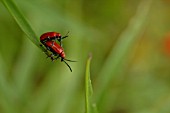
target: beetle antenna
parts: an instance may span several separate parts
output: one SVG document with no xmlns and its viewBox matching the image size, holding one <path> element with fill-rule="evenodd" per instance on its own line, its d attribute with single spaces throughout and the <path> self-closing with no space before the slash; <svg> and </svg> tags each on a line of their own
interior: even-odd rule
<svg viewBox="0 0 170 113">
<path fill-rule="evenodd" d="M 62 61 L 64 61 L 64 62 L 69 68 L 72 73 L 72 70 L 68 63 L 63 59 Z"/>
<path fill-rule="evenodd" d="M 69 36 L 67 35 L 71 32 L 69 31 L 68 31 L 65 36 Z"/>
<path fill-rule="evenodd" d="M 69 33 L 69 31 L 68 31 L 65 36 L 64 35 L 61 39 L 67 38 Z"/>
<path fill-rule="evenodd" d="M 76 61 L 70 60 L 68 59 L 63 59 L 70 62 L 78 62 Z"/>
</svg>

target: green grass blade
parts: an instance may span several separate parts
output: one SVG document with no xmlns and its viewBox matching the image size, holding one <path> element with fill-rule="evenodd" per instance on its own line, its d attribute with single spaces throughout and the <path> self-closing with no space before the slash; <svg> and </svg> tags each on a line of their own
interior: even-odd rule
<svg viewBox="0 0 170 113">
<path fill-rule="evenodd" d="M 17 6 L 15 5 L 14 1 L 10 0 L 2 0 L 2 2 L 4 5 L 8 10 L 13 17 L 16 21 L 20 27 L 23 31 L 34 44 L 38 47 L 44 51 L 46 50 L 38 45 L 40 44 L 34 31 L 31 27 L 26 19 L 19 10 Z"/>
<path fill-rule="evenodd" d="M 90 104 L 91 98 L 93 91 L 92 90 L 92 86 L 90 78 L 90 68 L 91 56 L 90 56 L 87 61 L 86 68 L 85 83 L 85 108 L 86 112 L 84 113 L 91 113 L 90 110 L 91 112 L 90 107 L 91 109 Z"/>
<path fill-rule="evenodd" d="M 90 55 L 87 61 L 86 68 L 85 83 L 85 108 L 86 112 L 84 113 L 97 113 L 97 109 L 96 104 L 94 104 L 92 100 L 93 90 L 90 77 L 90 64 L 92 57 L 91 55 Z"/>
<path fill-rule="evenodd" d="M 123 70 L 123 62 L 126 62 L 126 60 L 128 56 L 128 54 L 135 43 L 136 42 L 137 42 L 140 37 L 137 37 L 142 33 L 143 33 L 145 29 L 146 23 L 148 16 L 150 7 L 152 2 L 151 1 L 153 0 L 142 0 L 140 5 L 139 5 L 135 15 L 134 16 L 129 23 L 129 24 L 123 33 L 121 34 L 119 39 L 116 44 L 113 48 L 104 65 L 103 64 L 103 68 L 100 73 L 99 77 L 97 81 L 99 89 L 97 90 L 96 95 L 97 95 L 96 100 L 98 104 L 101 98 L 104 94 L 109 84 L 113 78 L 114 77 L 118 74 L 119 70 Z"/>
</svg>

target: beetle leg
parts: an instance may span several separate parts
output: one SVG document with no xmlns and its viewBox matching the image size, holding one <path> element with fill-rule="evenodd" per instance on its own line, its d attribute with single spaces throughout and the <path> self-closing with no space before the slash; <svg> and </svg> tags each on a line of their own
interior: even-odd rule
<svg viewBox="0 0 170 113">
<path fill-rule="evenodd" d="M 54 61 L 54 57 L 53 59 L 54 55 L 55 54 L 51 54 L 50 58 L 51 58 L 52 61 Z"/>
<path fill-rule="evenodd" d="M 62 44 L 60 40 L 60 45 L 62 48 Z"/>
<path fill-rule="evenodd" d="M 55 54 L 50 54 L 49 56 L 48 54 L 46 58 L 49 58 L 50 56 L 50 58 L 53 62 L 54 58 L 53 59 L 54 55 Z"/>
<path fill-rule="evenodd" d="M 48 48 L 46 49 L 50 51 L 50 48 L 49 47 L 45 47 Z"/>
<path fill-rule="evenodd" d="M 56 60 L 61 56 L 59 54 L 56 59 L 55 57 L 55 61 Z"/>
<path fill-rule="evenodd" d="M 49 52 L 47 51 L 51 49 L 47 47 L 42 45 L 41 43 L 40 46 L 41 47 L 42 47 L 44 51 L 44 53 L 45 53 Z M 45 48 L 44 49 L 44 47 L 45 47 Z"/>
</svg>

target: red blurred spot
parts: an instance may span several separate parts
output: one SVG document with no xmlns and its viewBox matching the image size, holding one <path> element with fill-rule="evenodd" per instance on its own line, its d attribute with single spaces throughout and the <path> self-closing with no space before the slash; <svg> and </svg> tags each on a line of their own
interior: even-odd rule
<svg viewBox="0 0 170 113">
<path fill-rule="evenodd" d="M 164 1 L 166 3 L 170 3 L 170 0 L 161 0 Z"/>
<path fill-rule="evenodd" d="M 166 55 L 170 56 L 170 33 L 165 37 L 164 42 L 164 49 L 163 47 L 165 54 L 166 52 Z"/>
</svg>

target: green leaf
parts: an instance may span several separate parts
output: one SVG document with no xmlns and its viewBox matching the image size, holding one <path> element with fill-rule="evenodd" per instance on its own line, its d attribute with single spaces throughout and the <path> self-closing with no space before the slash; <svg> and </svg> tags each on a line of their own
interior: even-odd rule
<svg viewBox="0 0 170 113">
<path fill-rule="evenodd" d="M 92 99 L 93 91 L 93 90 L 90 77 L 90 64 L 92 57 L 91 55 L 90 55 L 87 61 L 86 68 L 85 83 L 85 108 L 86 112 L 84 113 L 97 113 L 97 108 L 95 102 L 94 104 Z"/>
<path fill-rule="evenodd" d="M 33 43 L 43 51 L 46 52 L 46 50 L 42 47 L 41 47 L 36 35 L 34 31 L 26 19 L 19 10 L 17 6 L 15 5 L 14 1 L 10 0 L 2 0 L 2 2 L 4 5 L 8 10 L 18 24 L 23 31 Z"/>
</svg>

